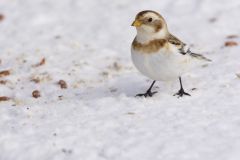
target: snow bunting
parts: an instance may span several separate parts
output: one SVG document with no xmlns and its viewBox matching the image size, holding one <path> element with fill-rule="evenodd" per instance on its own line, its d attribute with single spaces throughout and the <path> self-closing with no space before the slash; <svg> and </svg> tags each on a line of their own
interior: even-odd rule
<svg viewBox="0 0 240 160">
<path fill-rule="evenodd" d="M 132 24 L 132 26 L 136 26 L 137 34 L 132 44 L 131 51 L 132 60 L 137 69 L 144 75 L 152 79 L 153 81 L 150 87 L 145 93 L 136 95 L 141 96 L 149 97 L 153 96 L 156 92 L 152 92 L 151 90 L 156 81 L 168 81 L 172 80 L 179 79 L 180 83 L 180 89 L 175 95 L 181 96 L 186 95 L 191 96 L 184 91 L 181 78 L 181 75 L 188 71 L 191 67 L 190 68 L 190 64 L 195 60 L 212 61 L 201 55 L 191 52 L 188 46 L 173 35 L 168 31 L 167 25 L 163 17 L 158 13 L 154 11 L 146 10 L 148 11 L 143 11 L 137 14 L 135 20 Z"/>
</svg>

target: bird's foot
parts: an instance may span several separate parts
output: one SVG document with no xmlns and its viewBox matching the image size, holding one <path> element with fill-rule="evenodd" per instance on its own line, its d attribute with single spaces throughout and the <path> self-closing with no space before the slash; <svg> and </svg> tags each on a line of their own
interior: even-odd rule
<svg viewBox="0 0 240 160">
<path fill-rule="evenodd" d="M 143 97 L 141 96 L 148 97 L 152 97 L 155 93 L 156 95 L 157 91 L 153 92 L 151 90 L 147 90 L 147 92 L 142 94 L 137 94 L 136 97 Z"/>
<path fill-rule="evenodd" d="M 182 95 L 192 96 L 190 94 L 185 92 L 183 88 L 181 88 L 178 92 L 173 95 L 174 96 L 178 95 L 178 98 L 184 96 Z"/>
</svg>

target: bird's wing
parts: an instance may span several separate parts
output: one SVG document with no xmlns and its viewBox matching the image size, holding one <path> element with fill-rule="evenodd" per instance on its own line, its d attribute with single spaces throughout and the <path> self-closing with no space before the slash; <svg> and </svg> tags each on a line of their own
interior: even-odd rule
<svg viewBox="0 0 240 160">
<path fill-rule="evenodd" d="M 194 58 L 201 59 L 199 60 L 211 61 L 211 60 L 207 58 L 200 54 L 198 54 L 191 52 L 190 48 L 183 42 L 173 35 L 172 34 L 168 34 L 170 35 L 167 38 L 168 42 L 174 45 L 178 48 L 180 54 L 184 55 L 188 55 Z"/>
<path fill-rule="evenodd" d="M 174 35 L 170 34 L 169 34 L 167 38 L 168 42 L 174 45 L 179 49 L 185 48 L 183 47 L 187 45 L 184 43 L 176 37 Z"/>
<path fill-rule="evenodd" d="M 178 49 L 180 54 L 185 55 L 187 55 L 189 52 L 190 51 L 188 46 L 183 42 L 173 35 L 171 34 L 169 34 L 168 39 L 167 37 L 169 43 L 173 45 Z"/>
</svg>

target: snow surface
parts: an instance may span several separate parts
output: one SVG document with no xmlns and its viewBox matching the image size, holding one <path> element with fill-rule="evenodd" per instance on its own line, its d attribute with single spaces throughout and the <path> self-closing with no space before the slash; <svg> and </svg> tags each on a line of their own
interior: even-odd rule
<svg viewBox="0 0 240 160">
<path fill-rule="evenodd" d="M 240 160 L 240 80 L 236 75 L 240 70 L 240 46 L 230 47 L 224 47 L 228 35 L 240 35 L 240 0 L 234 0 L 141 0 L 137 1 L 131 0 L 26 0 L 2 0 L 0 4 L 0 11 L 5 17 L 0 23 L 0 70 L 11 70 L 11 75 L 0 78 L 7 81 L 6 85 L 0 84 L 0 96 L 7 96 L 13 99 L 6 102 L 0 102 L 0 160 Z M 195 51 L 203 54 L 214 61 L 208 66 L 200 66 L 182 77 L 185 89 L 193 96 L 179 98 L 171 96 L 180 89 L 177 81 L 170 83 L 158 82 L 154 90 L 160 91 L 152 98 L 134 98 L 135 94 L 146 91 L 150 84 L 150 80 L 139 73 L 132 64 L 130 57 L 130 45 L 136 33 L 135 29 L 130 26 L 137 12 L 147 9 L 155 10 L 161 13 L 167 21 L 171 32 L 187 43 L 192 44 Z M 68 83 L 68 89 L 61 89 L 57 83 L 61 78 Z M 32 97 L 32 92 L 35 88 L 41 92 L 41 97 L 37 99 Z M 32 66 L 40 62 L 42 58 L 46 58 L 46 64 L 38 67 Z M 40 77 L 41 83 L 35 83 L 30 80 L 34 77 Z M 236 38 L 231 39 L 239 43 L 240 39 Z"/>
</svg>

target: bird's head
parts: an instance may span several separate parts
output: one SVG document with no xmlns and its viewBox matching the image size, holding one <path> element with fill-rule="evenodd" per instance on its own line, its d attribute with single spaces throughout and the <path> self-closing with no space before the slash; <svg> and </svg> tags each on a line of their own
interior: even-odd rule
<svg viewBox="0 0 240 160">
<path fill-rule="evenodd" d="M 154 11 L 146 10 L 147 11 L 142 11 L 137 14 L 133 23 L 132 22 L 132 26 L 136 27 L 138 36 L 144 37 L 148 36 L 147 37 L 161 38 L 164 38 L 168 33 L 167 25 L 163 17 L 158 13 Z"/>
</svg>

